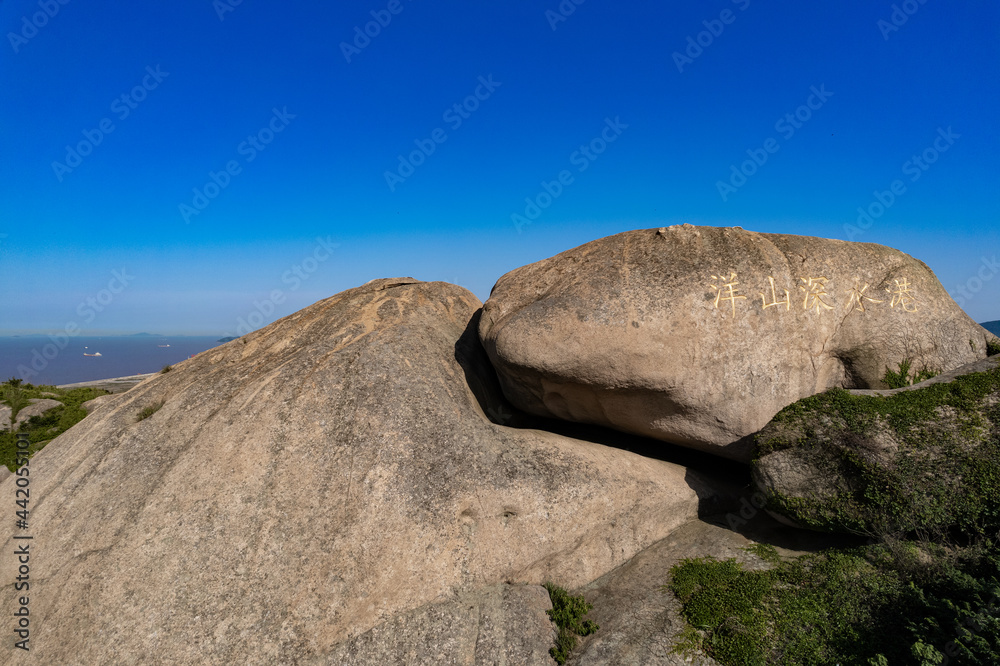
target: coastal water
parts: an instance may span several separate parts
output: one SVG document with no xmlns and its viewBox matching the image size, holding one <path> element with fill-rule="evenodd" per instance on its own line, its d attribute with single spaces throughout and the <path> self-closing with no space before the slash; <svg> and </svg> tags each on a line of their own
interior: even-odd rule
<svg viewBox="0 0 1000 666">
<path fill-rule="evenodd" d="M 18 336 L 14 337 L 0 337 L 0 382 L 12 377 L 22 378 L 26 383 L 56 385 L 104 379 L 159 371 L 166 365 L 173 365 L 193 355 L 221 344 L 218 336 L 197 336 L 187 337 L 169 336 L 81 337 Z M 101 356 L 84 356 L 97 353 Z"/>
</svg>

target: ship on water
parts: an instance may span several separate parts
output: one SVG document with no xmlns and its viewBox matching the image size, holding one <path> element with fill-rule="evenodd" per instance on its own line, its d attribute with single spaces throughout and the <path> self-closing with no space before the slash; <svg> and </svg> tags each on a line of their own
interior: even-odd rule
<svg viewBox="0 0 1000 666">
<path fill-rule="evenodd" d="M 93 354 L 84 352 L 83 356 L 94 357 L 98 357 L 103 355 L 100 352 L 92 353 Z"/>
</svg>

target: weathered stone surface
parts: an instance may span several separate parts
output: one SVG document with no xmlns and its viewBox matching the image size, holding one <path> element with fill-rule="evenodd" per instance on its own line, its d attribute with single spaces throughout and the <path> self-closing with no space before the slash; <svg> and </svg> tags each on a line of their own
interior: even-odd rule
<svg viewBox="0 0 1000 666">
<path fill-rule="evenodd" d="M 583 639 L 568 661 L 569 666 L 602 666 L 609 663 L 618 666 L 713 666 L 716 661 L 700 652 L 680 654 L 673 651 L 679 636 L 686 624 L 681 614 L 681 604 L 666 586 L 671 582 L 671 568 L 685 559 L 710 557 L 720 560 L 735 559 L 747 570 L 769 569 L 772 565 L 744 549 L 756 543 L 772 544 L 782 558 L 792 558 L 826 548 L 859 545 L 842 536 L 789 528 L 776 522 L 763 511 L 748 511 L 750 496 L 744 494 L 730 513 L 713 515 L 689 522 L 664 539 L 643 550 L 627 563 L 574 592 L 582 595 L 594 606 L 587 616 L 600 626 L 599 631 Z"/>
<path fill-rule="evenodd" d="M 711 556 L 721 559 L 733 557 L 745 563 L 753 562 L 753 557 L 741 549 L 753 543 L 735 532 L 697 520 L 688 523 L 663 540 L 647 548 L 627 563 L 575 592 L 580 593 L 594 606 L 586 617 L 599 624 L 599 631 L 583 639 L 569 662 L 575 666 L 601 666 L 607 664 L 626 666 L 714 666 L 718 662 L 704 655 L 689 660 L 688 656 L 674 653 L 678 635 L 687 625 L 680 614 L 681 604 L 671 592 L 663 587 L 670 583 L 670 569 L 685 558 Z"/>
<path fill-rule="evenodd" d="M 768 511 L 791 524 L 824 530 L 843 531 L 876 536 L 920 530 L 926 533 L 956 529 L 967 532 L 994 531 L 1000 525 L 994 517 L 1000 512 L 1000 489 L 995 482 L 995 469 L 1000 463 L 1000 355 L 970 364 L 912 386 L 891 390 L 858 390 L 834 392 L 809 398 L 784 409 L 757 435 L 758 455 L 752 466 L 754 484 L 766 497 Z"/>
<path fill-rule="evenodd" d="M 114 401 L 113 394 L 109 394 L 107 395 L 102 395 L 87 401 L 81 403 L 80 407 L 86 411 L 89 414 L 98 408 L 102 405 Z"/>
<path fill-rule="evenodd" d="M 552 663 L 548 651 L 555 644 L 556 631 L 546 611 L 552 607 L 548 593 L 542 586 L 501 584 L 480 590 L 461 594 L 457 598 L 428 605 L 400 615 L 340 645 L 318 663 L 334 665 L 345 664 L 378 666 L 386 664 L 428 665 L 509 666 Z"/>
<path fill-rule="evenodd" d="M 378 281 L 338 294 L 246 336 L 196 356 L 107 401 L 31 459 L 32 534 L 40 556 L 31 559 L 31 587 L 32 657 L 39 663 L 144 663 L 201 664 L 327 663 L 352 640 L 400 615 L 505 582 L 536 584 L 548 579 L 570 588 L 597 578 L 697 514 L 697 480 L 682 467 L 555 434 L 496 425 L 483 412 L 509 410 L 493 377 L 466 378 L 488 365 L 470 322 L 480 303 L 464 288 L 403 278 Z M 466 622 L 484 624 L 492 598 L 467 611 Z M 12 589 L 12 557 L 0 569 L 0 588 Z M 435 621 L 428 614 L 423 645 L 434 645 Z M 0 661 L 14 661 L 12 640 L 0 646 Z M 163 402 L 159 411 L 137 423 L 139 410 Z M 13 497 L 12 478 L 0 483 L 0 496 Z M 9 530 L 1 550 L 15 551 Z"/>
<path fill-rule="evenodd" d="M 658 230 L 636 230 L 601 239 L 505 274 L 497 283 L 484 308 L 479 335 L 499 375 L 505 395 L 517 406 L 534 414 L 605 425 L 748 462 L 751 438 L 783 406 L 831 387 L 880 388 L 886 367 L 896 368 L 901 359 L 911 358 L 915 366 L 946 370 L 983 358 L 989 333 L 963 313 L 923 262 L 884 246 L 800 236 L 756 233 L 740 229 L 680 225 Z"/>
</svg>

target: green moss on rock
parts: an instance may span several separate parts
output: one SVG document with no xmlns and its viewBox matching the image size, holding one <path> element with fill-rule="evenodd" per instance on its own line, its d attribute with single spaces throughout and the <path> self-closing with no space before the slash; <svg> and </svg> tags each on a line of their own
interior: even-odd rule
<svg viewBox="0 0 1000 666">
<path fill-rule="evenodd" d="M 753 461 L 754 481 L 767 498 L 769 508 L 801 525 L 822 530 L 846 531 L 877 536 L 899 533 L 943 534 L 957 531 L 966 535 L 983 534 L 1000 529 L 1000 367 L 993 368 L 916 388 L 883 394 L 836 389 L 799 401 L 781 411 L 757 436 L 757 450 Z"/>
</svg>

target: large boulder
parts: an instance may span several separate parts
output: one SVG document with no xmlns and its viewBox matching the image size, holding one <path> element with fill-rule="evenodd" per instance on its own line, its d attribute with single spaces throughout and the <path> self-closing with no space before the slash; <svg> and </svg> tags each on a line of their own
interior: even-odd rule
<svg viewBox="0 0 1000 666">
<path fill-rule="evenodd" d="M 548 433 L 496 425 L 484 412 L 510 415 L 475 334 L 478 300 L 462 287 L 404 279 L 376 281 L 326 299 L 256 332 L 194 357 L 101 404 L 83 421 L 53 441 L 30 460 L 30 571 L 31 654 L 38 663 L 268 664 L 273 663 L 429 663 L 456 647 L 443 663 L 492 663 L 492 644 L 506 642 L 512 664 L 543 651 L 551 630 L 536 585 L 547 580 L 572 588 L 599 577 L 696 515 L 700 482 L 682 467 L 609 447 Z M 0 587 L 14 589 L 13 556 L 0 571 Z M 9 639 L 0 647 L 0 662 L 14 663 L 16 650 Z M 8 529 L 1 550 L 11 554 L 19 544 Z M 0 483 L 0 496 L 14 498 L 13 478 Z"/>
<path fill-rule="evenodd" d="M 495 285 L 480 322 L 480 337 L 499 375 L 504 393 L 516 406 L 537 415 L 604 425 L 748 462 L 754 434 L 787 404 L 832 387 L 881 388 L 885 370 L 908 358 L 916 368 L 947 370 L 985 357 L 988 333 L 958 308 L 925 263 L 885 246 L 800 236 L 756 233 L 740 229 L 684 226 L 632 231 L 601 239 L 505 274 Z"/>
<path fill-rule="evenodd" d="M 877 537 L 918 531 L 926 535 L 963 533 L 967 535 L 995 534 L 1000 527 L 1000 484 L 996 478 L 1000 462 L 1000 355 L 962 367 L 913 386 L 890 390 L 836 390 L 802 400 L 784 409 L 757 435 L 758 449 L 752 468 L 754 482 L 771 514 L 790 523 L 819 530 L 849 532 Z"/>
</svg>

